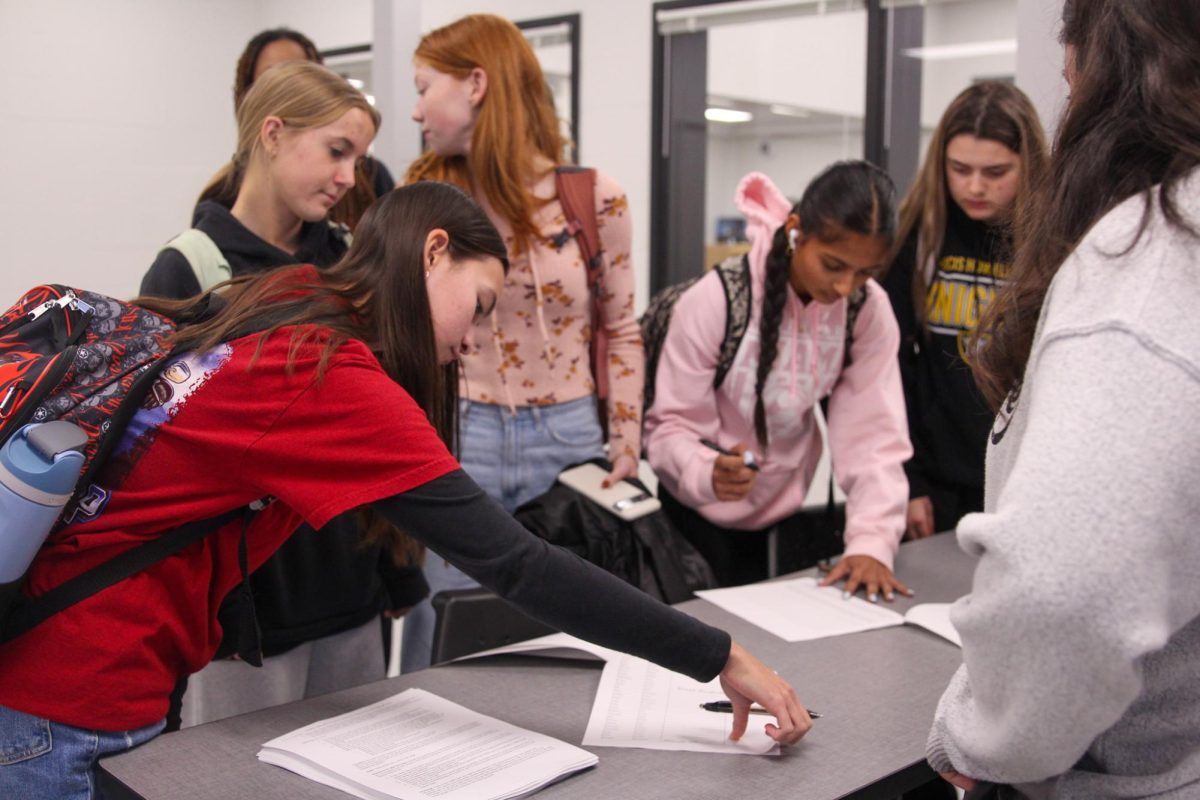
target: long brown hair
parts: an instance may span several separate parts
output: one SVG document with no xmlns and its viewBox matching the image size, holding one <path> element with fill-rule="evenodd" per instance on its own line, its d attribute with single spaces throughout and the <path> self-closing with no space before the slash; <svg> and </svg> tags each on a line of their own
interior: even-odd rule
<svg viewBox="0 0 1200 800">
<path fill-rule="evenodd" d="M 1172 194 L 1179 180 L 1200 163 L 1200 4 L 1175 0 L 1065 0 L 1062 40 L 1074 53 L 1075 74 L 1066 111 L 1059 127 L 1049 167 L 1035 186 L 1020 224 L 1021 236 L 1009 284 L 998 293 L 977 328 L 975 346 L 981 349 L 972 364 L 978 385 L 994 408 L 1021 384 L 1041 307 L 1055 273 L 1088 231 L 1106 213 L 1132 196 L 1143 195 L 1145 203 L 1141 226 L 1128 246 L 1132 248 L 1145 232 L 1156 203 L 1170 224 L 1198 236 L 1197 231 L 1180 213 Z"/>
<path fill-rule="evenodd" d="M 219 285 L 219 300 L 207 295 L 180 301 L 142 296 L 134 302 L 180 321 L 201 317 L 214 301 L 222 307 L 208 319 L 180 328 L 172 344 L 181 349 L 206 350 L 245 331 L 262 330 L 255 358 L 273 331 L 292 325 L 290 360 L 305 342 L 318 341 L 322 348 L 318 370 L 322 372 L 339 346 L 352 338 L 367 343 L 386 373 L 416 401 L 452 451 L 456 450 L 458 381 L 455 364 L 439 366 L 423 266 L 423 249 L 428 232 L 439 227 L 448 234 L 450 258 L 455 262 L 470 258 L 497 258 L 507 273 L 508 263 L 504 242 L 483 211 L 459 189 L 444 183 L 422 182 L 389 192 L 367 212 L 345 257 L 314 280 L 306 280 L 294 270 L 284 269 L 235 279 Z M 409 557 L 419 550 L 405 537 L 395 538 L 393 528 L 380 518 L 372 518 L 366 539 L 393 543 L 397 552 Z"/>
<path fill-rule="evenodd" d="M 565 144 L 542 69 L 525 37 L 514 24 L 496 15 L 472 14 L 423 36 L 413 58 L 440 72 L 464 79 L 476 68 L 482 68 L 488 77 L 487 93 L 483 99 L 467 156 L 440 156 L 429 150 L 409 167 L 407 181 L 427 179 L 451 181 L 469 191 L 480 190 L 491 205 L 512 227 L 516 252 L 523 251 L 538 233 L 532 217 L 541 204 L 526 187 L 539 178 L 536 169 L 537 155 L 556 165 L 562 161 Z"/>
<path fill-rule="evenodd" d="M 944 112 L 932 136 L 920 171 L 900 206 L 898 231 L 893 250 L 893 260 L 916 230 L 919 244 L 914 265 L 912 285 L 913 306 L 918 319 L 924 324 L 927 286 L 924 267 L 940 248 L 945 233 L 948 204 L 953 201 L 948 192 L 946 174 L 946 147 L 956 136 L 964 134 L 1000 143 L 1018 155 L 1020 164 L 1018 188 L 1012 218 L 1019 218 L 1028 199 L 1033 179 L 1045 171 L 1046 157 L 1045 136 L 1035 108 L 1027 96 L 1009 83 L 987 81 L 972 85 L 957 95 Z"/>
</svg>

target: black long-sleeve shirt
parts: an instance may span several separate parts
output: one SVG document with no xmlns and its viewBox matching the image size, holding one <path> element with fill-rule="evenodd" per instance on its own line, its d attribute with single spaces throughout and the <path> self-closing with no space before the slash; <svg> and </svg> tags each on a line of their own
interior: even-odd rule
<svg viewBox="0 0 1200 800">
<path fill-rule="evenodd" d="M 465 573 L 537 619 L 557 629 L 598 644 L 633 654 L 701 681 L 709 681 L 725 667 L 732 643 L 729 634 L 699 621 L 664 604 L 565 549 L 550 544 L 528 532 L 482 490 L 460 469 L 416 488 L 373 504 L 385 517 Z"/>
</svg>

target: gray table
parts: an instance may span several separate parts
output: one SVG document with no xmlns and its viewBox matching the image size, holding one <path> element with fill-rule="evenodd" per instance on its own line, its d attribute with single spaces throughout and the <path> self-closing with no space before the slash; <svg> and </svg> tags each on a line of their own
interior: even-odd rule
<svg viewBox="0 0 1200 800">
<path fill-rule="evenodd" d="M 796 799 L 891 798 L 932 776 L 923 759 L 925 740 L 939 696 L 962 657 L 957 647 L 912 625 L 808 642 L 787 643 L 704 601 L 692 600 L 681 607 L 702 620 L 730 631 L 736 639 L 794 684 L 803 702 L 826 714 L 802 742 L 774 758 L 594 747 L 599 766 L 538 792 L 539 800 L 609 797 L 625 799 L 784 797 Z M 256 760 L 262 742 L 310 723 L 364 706 L 412 686 L 420 687 L 479 712 L 576 744 L 581 743 L 601 672 L 599 663 L 505 656 L 445 666 L 167 734 L 131 752 L 105 760 L 101 765 L 116 782 L 114 797 L 149 800 L 195 800 L 213 798 L 251 798 L 255 800 L 344 799 L 347 795 Z M 897 598 L 895 609 L 902 612 L 917 602 L 948 602 L 969 591 L 973 560 L 959 550 L 951 534 L 901 546 L 896 573 L 917 592 L 913 600 Z"/>
</svg>

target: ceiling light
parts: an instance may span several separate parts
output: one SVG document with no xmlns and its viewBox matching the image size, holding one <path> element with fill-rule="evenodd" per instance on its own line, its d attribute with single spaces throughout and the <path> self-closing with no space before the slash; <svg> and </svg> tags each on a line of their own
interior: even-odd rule
<svg viewBox="0 0 1200 800">
<path fill-rule="evenodd" d="M 772 104 L 768 107 L 771 113 L 780 116 L 803 118 L 809 117 L 810 113 L 805 109 L 794 106 L 782 104 Z"/>
<path fill-rule="evenodd" d="M 1017 50 L 1017 39 L 1012 39 L 999 40 L 926 47 L 910 48 L 902 51 L 903 55 L 928 61 L 946 60 L 977 57 L 983 56 L 1016 54 Z"/>
<path fill-rule="evenodd" d="M 707 121 L 726 123 L 742 123 L 751 121 L 754 117 L 750 112 L 740 110 L 716 107 L 708 107 L 705 112 L 705 117 Z"/>
</svg>

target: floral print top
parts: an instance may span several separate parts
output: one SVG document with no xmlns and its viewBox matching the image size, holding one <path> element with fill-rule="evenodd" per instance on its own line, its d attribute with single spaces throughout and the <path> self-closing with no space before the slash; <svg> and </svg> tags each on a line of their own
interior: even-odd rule
<svg viewBox="0 0 1200 800">
<path fill-rule="evenodd" d="M 554 174 L 551 170 L 532 187 L 535 197 L 554 198 L 541 207 L 533 219 L 540 233 L 523 253 L 510 257 L 510 269 L 492 317 L 476 324 L 473 349 L 462 356 L 461 396 L 478 402 L 516 407 L 553 405 L 578 399 L 595 393 L 595 381 L 590 367 L 591 313 L 586 269 L 576 239 L 563 235 L 566 225 L 561 205 L 556 197 Z M 597 171 L 595 201 L 602 250 L 600 322 L 608 333 L 607 360 L 609 395 L 607 403 L 610 459 L 626 454 L 638 459 L 640 451 L 644 356 L 638 321 L 634 314 L 635 284 L 631 255 L 631 224 L 625 192 L 613 179 Z M 512 228 L 479 193 L 474 196 L 514 252 Z"/>
</svg>

